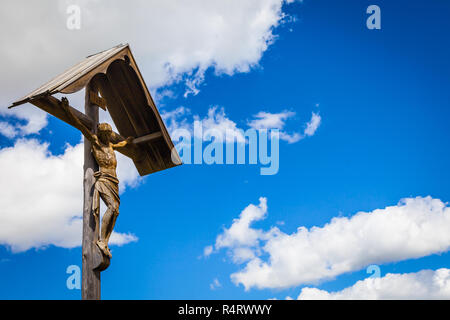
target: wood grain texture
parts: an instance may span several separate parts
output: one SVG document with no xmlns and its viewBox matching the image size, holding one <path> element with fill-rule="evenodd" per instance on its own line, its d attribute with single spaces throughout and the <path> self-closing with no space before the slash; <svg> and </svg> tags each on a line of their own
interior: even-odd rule
<svg viewBox="0 0 450 320">
<path fill-rule="evenodd" d="M 100 300 L 101 296 L 100 275 L 100 271 L 94 269 L 94 249 L 95 243 L 98 239 L 98 226 L 92 213 L 93 194 L 93 190 L 95 179 L 93 175 L 98 169 L 98 165 L 91 151 L 91 144 L 85 137 L 84 142 L 84 173 L 83 188 L 84 192 L 83 207 L 83 225 L 82 248 L 82 300 Z M 98 107 L 90 103 L 89 90 L 86 90 L 85 103 L 85 114 L 92 120 L 92 124 L 94 128 L 98 122 L 99 114 Z M 86 88 L 89 89 L 89 84 Z"/>
<path fill-rule="evenodd" d="M 62 109 L 60 106 L 60 100 L 52 96 L 37 98 L 32 100 L 29 102 L 50 114 L 67 123 L 72 126 L 76 125 L 73 122 Z M 123 148 L 120 148 L 119 152 L 138 163 L 143 156 L 143 151 L 132 145 L 129 145 Z M 70 106 L 69 107 L 72 112 L 86 127 L 92 131 L 96 129 L 92 119 L 87 115 Z M 126 139 L 123 136 L 115 132 L 113 132 L 111 139 L 111 143 L 117 143 Z"/>
</svg>

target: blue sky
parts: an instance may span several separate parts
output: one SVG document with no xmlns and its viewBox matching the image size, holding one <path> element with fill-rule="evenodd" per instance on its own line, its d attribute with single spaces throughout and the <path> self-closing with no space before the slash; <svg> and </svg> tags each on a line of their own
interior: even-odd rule
<svg viewBox="0 0 450 320">
<path fill-rule="evenodd" d="M 320 115 L 322 121 L 314 134 L 294 143 L 280 141 L 279 173 L 269 176 L 260 175 L 259 165 L 185 165 L 151 175 L 139 180 L 129 178 L 131 185 L 121 195 L 121 212 L 116 225 L 117 231 L 135 235 L 139 240 L 113 247 L 112 265 L 102 275 L 102 299 L 259 299 L 297 297 L 305 286 L 331 292 L 341 291 L 370 276 L 366 271 L 367 264 L 379 265 L 382 277 L 389 273 L 404 274 L 449 267 L 449 244 L 444 236 L 436 246 L 431 242 L 421 257 L 396 258 L 396 253 L 388 252 L 373 242 L 374 256 L 380 257 L 365 265 L 357 263 L 347 271 L 303 283 L 298 278 L 279 280 L 288 285 L 281 287 L 258 282 L 247 291 L 242 284 L 232 282 L 231 275 L 244 270 L 247 262 L 240 264 L 233 263 L 234 247 L 216 248 L 212 254 L 204 256 L 205 247 L 216 244 L 217 236 L 225 233 L 248 205 L 258 205 L 260 196 L 268 199 L 266 217 L 251 224 L 252 230 L 268 230 L 275 225 L 284 235 L 294 235 L 299 227 L 323 227 L 334 218 L 349 219 L 359 212 L 369 212 L 397 205 L 401 199 L 421 197 L 413 210 L 420 210 L 423 198 L 428 196 L 445 204 L 450 198 L 448 162 L 450 137 L 448 126 L 450 93 L 450 48 L 448 40 L 450 4 L 444 1 L 355 1 L 307 0 L 283 5 L 282 12 L 290 17 L 272 28 L 275 38 L 247 70 L 222 73 L 207 65 L 196 95 L 182 96 L 186 90 L 185 81 L 160 81 L 156 88 L 147 80 L 154 93 L 171 92 L 158 98 L 158 106 L 163 114 L 181 107 L 191 110 L 182 115 L 190 122 L 195 114 L 204 119 L 211 107 L 223 108 L 225 115 L 240 128 L 245 128 L 258 112 L 296 114 L 287 118 L 282 129 L 289 133 L 303 132 L 313 113 Z M 15 243 L 0 235 L 0 299 L 80 299 L 80 290 L 68 290 L 66 268 L 70 265 L 81 265 L 81 247 L 70 244 L 68 248 L 52 244 L 15 251 L 10 247 Z M 80 133 L 50 116 L 47 125 L 37 132 L 12 136 L 0 135 L 0 154 L 22 139 L 35 139 L 39 144 L 48 143 L 48 151 L 55 156 L 64 154 L 67 144 L 74 146 L 80 142 Z M 366 29 L 366 7 L 376 3 L 381 9 L 381 30 Z M 144 78 L 152 79 L 151 70 L 139 46 L 130 41 Z M 17 96 L 1 95 L 6 104 L 40 84 L 37 79 L 28 88 L 16 83 Z M 0 121 L 14 125 L 27 122 L 25 118 L 7 116 L 5 112 L 0 114 Z M 421 232 L 410 238 L 413 247 L 431 241 Z M 380 243 L 388 243 L 398 235 L 380 233 Z M 66 67 L 96 50 L 75 54 L 75 60 L 67 60 Z M 182 78 L 201 69 L 201 65 L 179 73 Z M 264 251 L 260 243 L 261 259 L 267 262 L 273 252 Z M 42 68 L 40 78 L 44 82 L 52 76 Z M 444 208 L 444 221 L 450 221 L 448 208 Z M 373 249 L 367 244 L 360 249 L 367 253 Z M 28 70 L 19 70 L 20 77 L 26 77 Z M 216 278 L 220 286 L 210 288 Z M 2 210 L 0 214 L 6 216 L 11 212 Z M 306 257 L 310 252 L 298 250 Z M 342 253 L 352 259 L 352 253 Z"/>
</svg>

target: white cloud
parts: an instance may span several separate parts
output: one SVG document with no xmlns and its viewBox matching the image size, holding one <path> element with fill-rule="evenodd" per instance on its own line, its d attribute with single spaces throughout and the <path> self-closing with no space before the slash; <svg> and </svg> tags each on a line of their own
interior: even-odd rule
<svg viewBox="0 0 450 320">
<path fill-rule="evenodd" d="M 291 117 L 295 116 L 295 113 L 290 111 L 284 111 L 280 113 L 272 113 L 261 111 L 255 115 L 253 120 L 249 121 L 248 125 L 252 128 L 257 129 L 274 129 L 272 128 L 282 129 L 285 125 L 285 120 Z"/>
<path fill-rule="evenodd" d="M 220 282 L 216 277 L 210 285 L 210 289 L 213 290 L 220 288 L 222 286 Z"/>
<path fill-rule="evenodd" d="M 1 123 L 0 121 L 0 133 L 5 136 L 9 138 L 13 138 L 17 135 L 17 131 L 16 127 L 12 125 L 7 122 L 2 121 Z"/>
<path fill-rule="evenodd" d="M 162 120 L 163 119 L 170 134 L 173 135 L 176 130 L 183 129 L 190 131 L 192 130 L 192 126 L 188 122 L 186 116 L 190 114 L 190 109 L 181 106 L 171 111 L 163 110 L 165 111 L 161 111 Z"/>
<path fill-rule="evenodd" d="M 193 76 L 187 77 L 186 81 L 185 82 L 186 86 L 186 90 L 183 96 L 186 98 L 189 94 L 197 95 L 200 91 L 198 88 L 204 81 L 205 76 L 204 74 L 206 70 L 202 69 L 199 69 Z"/>
<path fill-rule="evenodd" d="M 300 227 L 293 234 L 287 234 L 274 227 L 267 231 L 252 228 L 251 224 L 265 217 L 267 207 L 265 198 L 261 198 L 259 206 L 249 205 L 241 214 L 239 218 L 234 220 L 231 227 L 217 237 L 216 249 L 226 248 L 236 263 L 248 262 L 243 269 L 231 275 L 234 283 L 243 285 L 247 289 L 254 287 L 261 289 L 266 288 L 285 288 L 330 279 L 341 274 L 361 269 L 370 264 L 380 264 L 422 257 L 432 254 L 445 252 L 450 249 L 450 208 L 440 200 L 429 197 L 403 198 L 397 205 L 375 210 L 371 212 L 360 212 L 351 217 L 336 217 L 322 227 Z M 245 258 L 238 250 L 242 248 L 253 251 L 253 258 L 249 253 Z"/>
<path fill-rule="evenodd" d="M 235 249 L 234 247 L 230 253 L 233 262 L 239 264 L 253 259 L 256 258 L 257 254 L 261 254 L 259 248 L 255 247 L 251 248 L 252 247 L 236 247 Z"/>
<path fill-rule="evenodd" d="M 0 149 L 0 194 L 0 244 L 10 247 L 13 252 L 25 251 L 31 248 L 40 248 L 52 245 L 68 248 L 81 245 L 82 225 L 82 215 L 83 143 L 73 146 L 67 146 L 63 154 L 55 156 L 48 151 L 48 144 L 42 144 L 35 140 L 17 140 L 13 147 Z M 125 186 L 136 184 L 137 174 L 127 167 L 134 166 L 123 159 L 119 159 L 118 176 L 121 181 L 120 187 L 123 192 Z M 138 240 L 135 236 L 131 234 L 113 233 L 110 243 L 119 245 Z"/>
<path fill-rule="evenodd" d="M 208 109 L 207 115 L 202 118 L 198 115 L 192 116 L 192 121 L 188 121 L 187 115 L 190 115 L 190 109 L 183 107 L 179 107 L 171 111 L 163 111 L 161 114 L 163 119 L 166 123 L 172 138 L 176 139 L 178 135 L 176 131 L 179 129 L 187 130 L 197 138 L 205 140 L 207 139 L 208 133 L 216 134 L 218 138 L 222 139 L 228 142 L 232 142 L 236 141 L 243 144 L 245 140 L 242 129 L 239 128 L 235 122 L 228 118 L 228 117 L 225 113 L 224 108 L 220 108 L 217 106 L 213 106 Z M 193 125 L 196 120 L 201 126 L 201 130 L 195 131 Z"/>
<path fill-rule="evenodd" d="M 258 129 L 280 129 L 280 139 L 284 140 L 291 144 L 299 141 L 305 137 L 314 135 L 315 132 L 319 126 L 321 121 L 321 117 L 317 114 L 313 112 L 311 119 L 307 124 L 303 134 L 296 132 L 291 134 L 287 133 L 284 129 L 287 120 L 295 116 L 295 112 L 289 111 L 284 111 L 279 113 L 275 113 L 265 112 L 261 111 L 255 115 L 253 120 L 249 121 L 248 124 L 251 128 Z"/>
<path fill-rule="evenodd" d="M 187 93 L 197 94 L 199 86 L 204 80 L 204 72 L 211 68 L 218 74 L 232 75 L 237 72 L 247 72 L 258 64 L 263 54 L 274 41 L 274 30 L 286 17 L 282 10 L 282 5 L 293 0 L 189 0 L 160 1 L 156 0 L 136 0 L 132 4 L 117 0 L 69 0 L 63 1 L 43 0 L 38 3 L 21 0 L 6 0 L 2 2 L 0 36 L 5 44 L 0 52 L 0 65 L 3 73 L 9 76 L 0 78 L 0 104 L 5 106 L 14 100 L 29 92 L 88 55 L 111 47 L 120 43 L 130 43 L 146 82 L 153 90 L 181 81 L 187 85 Z M 66 11 L 68 5 L 79 5 L 81 10 L 81 30 L 67 30 L 66 23 L 69 16 Z M 14 115 L 20 118 L 42 124 L 42 118 L 35 120 L 34 115 L 20 110 L 23 106 L 9 111 L 0 111 L 4 115 Z M 43 126 L 27 127 L 24 131 L 37 132 Z"/>
<path fill-rule="evenodd" d="M 198 115 L 194 116 L 194 121 L 199 121 L 201 124 L 203 129 L 202 136 L 197 138 L 206 139 L 207 132 L 214 133 L 215 131 L 220 138 L 224 137 L 225 141 L 230 142 L 236 141 L 240 143 L 245 143 L 245 138 L 243 132 L 237 125 L 234 121 L 230 120 L 225 113 L 224 108 L 219 108 L 215 106 L 208 109 L 208 113 L 204 118 L 200 118 Z M 196 134 L 195 130 L 193 134 Z"/>
<path fill-rule="evenodd" d="M 312 115 L 311 120 L 308 122 L 306 127 L 304 131 L 304 135 L 307 136 L 313 136 L 318 128 L 321 122 L 321 117 L 320 115 L 313 112 Z"/>
<path fill-rule="evenodd" d="M 136 242 L 139 240 L 138 239 L 134 234 L 126 233 L 128 234 L 122 233 L 113 232 L 111 235 L 110 241 L 109 242 L 114 245 L 121 246 L 128 243 L 132 242 Z"/>
<path fill-rule="evenodd" d="M 289 111 L 284 111 L 280 113 L 272 113 L 262 111 L 254 115 L 254 119 L 248 122 L 248 125 L 252 128 L 259 130 L 260 129 L 280 129 L 280 139 L 287 141 L 289 143 L 293 143 L 297 142 L 302 139 L 302 136 L 298 133 L 289 134 L 282 130 L 284 129 L 286 120 L 294 116 L 295 116 L 295 112 Z"/>
<path fill-rule="evenodd" d="M 19 108 L 14 109 L 10 110 L 1 110 L 5 108 L 0 108 L 0 115 L 4 116 L 5 120 L 12 120 L 9 118 L 14 118 L 15 123 L 10 123 L 6 121 L 0 122 L 0 133 L 9 138 L 14 138 L 18 136 L 24 136 L 30 134 L 37 133 L 43 128 L 47 125 L 47 117 L 46 113 L 39 109 L 30 105 L 26 105 Z M 27 122 L 23 125 L 22 122 Z"/>
<path fill-rule="evenodd" d="M 283 131 L 280 131 L 280 139 L 283 140 L 287 141 L 290 144 L 295 143 L 301 140 L 303 137 L 298 133 L 289 134 Z"/>
<path fill-rule="evenodd" d="M 352 286 L 336 292 L 329 292 L 315 288 L 303 288 L 298 298 L 300 300 L 349 300 L 357 299 L 372 300 L 382 300 L 397 299 L 401 300 L 418 299 L 450 299 L 450 269 L 441 268 L 435 271 L 431 270 L 423 270 L 417 273 L 395 274 L 388 274 L 383 277 L 377 278 L 369 278 L 357 282 Z"/>
<path fill-rule="evenodd" d="M 204 249 L 204 253 L 203 253 L 205 257 L 207 257 L 212 254 L 213 250 L 213 246 L 210 245 L 210 246 L 205 247 Z"/>
<path fill-rule="evenodd" d="M 219 249 L 228 247 L 257 246 L 261 237 L 262 239 L 263 231 L 250 228 L 250 223 L 263 219 L 267 212 L 267 199 L 262 197 L 259 199 L 260 203 L 256 206 L 251 204 L 245 208 L 237 219 L 234 219 L 230 228 L 224 230 L 224 232 L 217 237 L 215 247 Z"/>
<path fill-rule="evenodd" d="M 255 118 L 247 122 L 249 128 L 258 130 L 263 129 L 280 129 L 279 137 L 283 140 L 292 143 L 298 142 L 306 136 L 312 136 L 320 123 L 320 118 L 317 114 L 313 113 L 311 120 L 306 124 L 305 133 L 303 135 L 297 132 L 290 134 L 283 130 L 286 124 L 286 120 L 296 115 L 293 111 L 285 111 L 278 113 L 271 113 L 262 111 L 253 116 Z M 205 139 L 205 132 L 209 131 L 214 132 L 228 142 L 232 142 L 236 141 L 243 144 L 245 141 L 244 133 L 246 128 L 240 128 L 235 121 L 232 120 L 227 116 L 223 107 L 213 106 L 208 109 L 207 115 L 202 118 L 198 115 L 193 115 L 193 120 L 201 123 L 203 130 L 201 133 L 197 131 L 197 135 L 202 134 L 202 137 L 196 137 Z M 169 132 L 175 137 L 178 135 L 174 132 L 178 129 L 185 129 L 193 133 L 193 125 L 189 122 L 187 117 L 190 113 L 190 109 L 183 107 L 179 107 L 171 111 L 162 111 L 162 117 L 167 124 Z"/>
<path fill-rule="evenodd" d="M 260 197 L 258 206 L 251 204 L 243 210 L 238 218 L 233 220 L 233 222 L 230 228 L 225 228 L 222 234 L 218 235 L 216 240 L 215 247 L 216 251 L 225 248 L 229 248 L 229 253 L 234 263 L 242 263 L 254 259 L 261 254 L 260 241 L 268 239 L 278 232 L 278 228 L 273 228 L 268 232 L 264 232 L 263 230 L 251 228 L 250 225 L 256 221 L 263 220 L 267 214 L 267 199 L 263 197 Z"/>
</svg>

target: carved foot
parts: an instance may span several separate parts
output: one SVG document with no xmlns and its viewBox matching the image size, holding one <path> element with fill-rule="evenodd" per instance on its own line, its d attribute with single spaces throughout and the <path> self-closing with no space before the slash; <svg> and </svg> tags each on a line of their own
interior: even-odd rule
<svg viewBox="0 0 450 320">
<path fill-rule="evenodd" d="M 112 258 L 112 255 L 110 250 L 108 246 L 106 247 L 107 251 L 107 254 L 109 258 Z"/>
<path fill-rule="evenodd" d="M 102 251 L 104 255 L 110 258 L 112 257 L 112 255 L 107 245 L 104 241 L 100 240 L 98 240 L 97 243 L 97 245 L 101 251 Z"/>
<path fill-rule="evenodd" d="M 103 250 L 100 247 L 98 243 L 97 244 L 97 245 L 93 247 L 93 269 L 99 271 L 103 271 L 109 267 L 110 263 L 110 256 L 105 254 Z"/>
</svg>

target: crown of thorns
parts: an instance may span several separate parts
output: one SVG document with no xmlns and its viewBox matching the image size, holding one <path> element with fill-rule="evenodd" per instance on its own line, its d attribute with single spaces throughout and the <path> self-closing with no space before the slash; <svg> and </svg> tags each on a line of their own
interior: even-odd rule
<svg viewBox="0 0 450 320">
<path fill-rule="evenodd" d="M 112 127 L 107 123 L 101 123 L 97 125 L 97 130 L 100 131 L 104 131 L 102 132 L 108 131 L 112 131 Z"/>
</svg>

